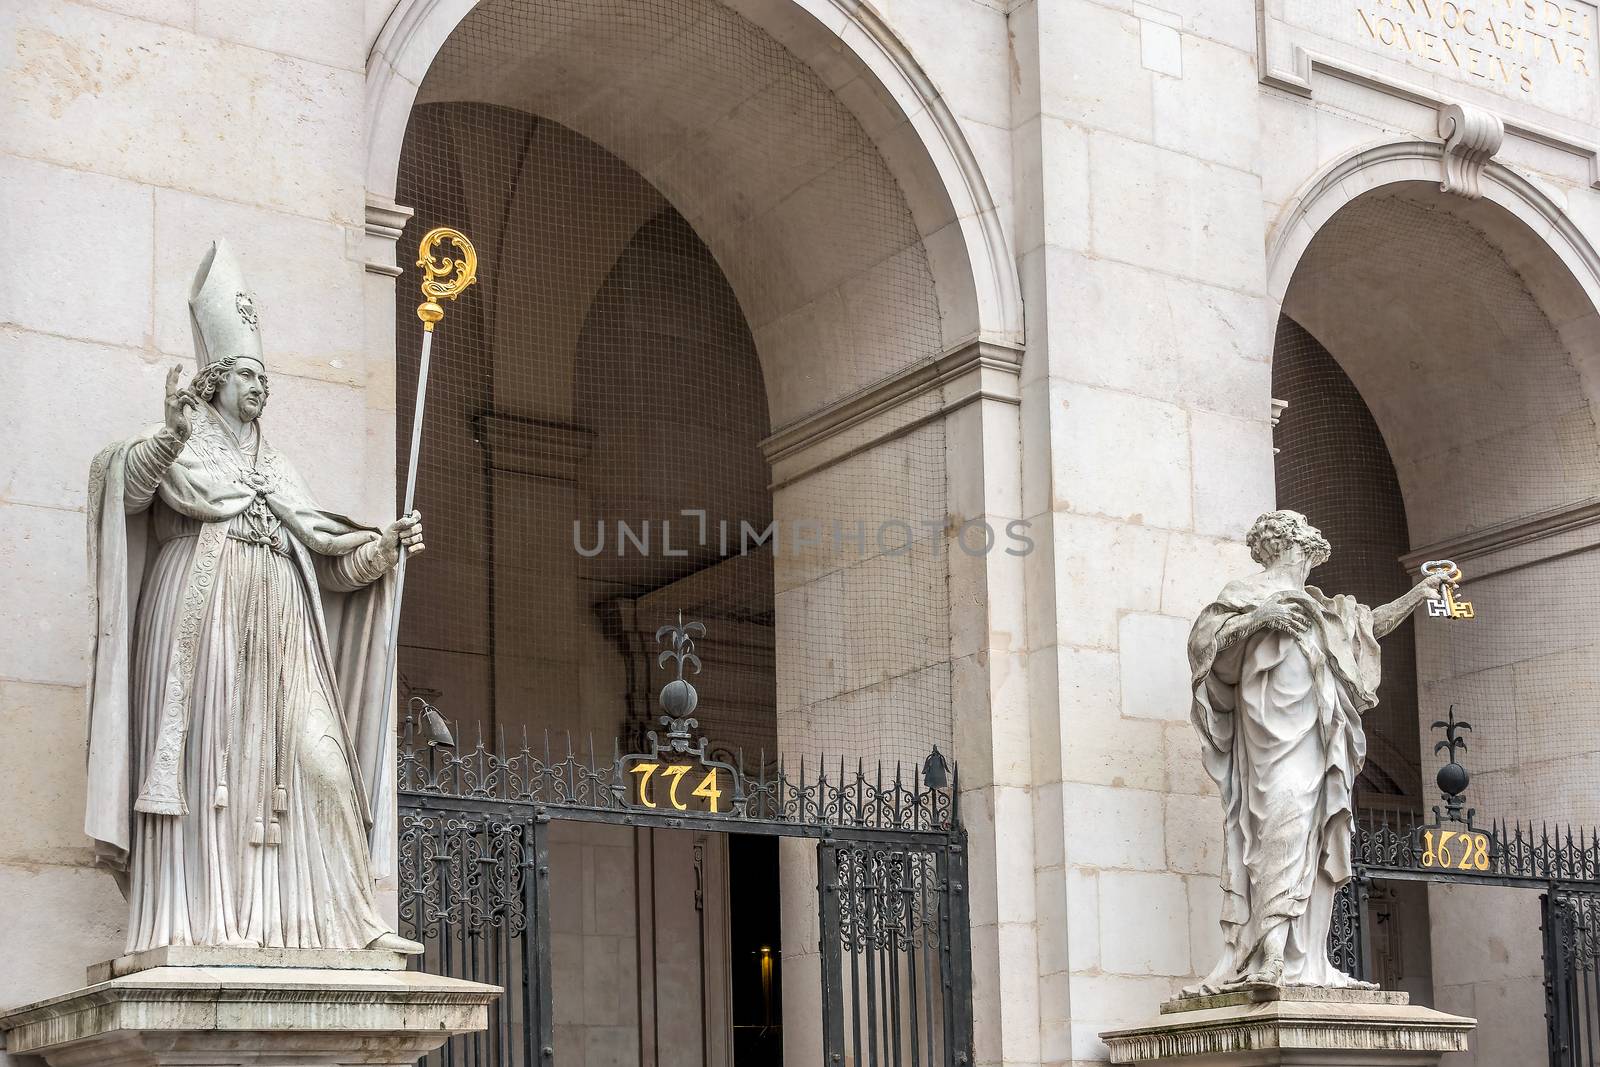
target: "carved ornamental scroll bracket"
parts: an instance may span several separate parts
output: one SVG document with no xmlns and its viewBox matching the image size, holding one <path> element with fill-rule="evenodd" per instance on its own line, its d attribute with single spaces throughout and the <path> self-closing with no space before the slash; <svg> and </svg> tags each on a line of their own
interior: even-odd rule
<svg viewBox="0 0 1600 1067">
<path fill-rule="evenodd" d="M 1481 175 L 1486 165 L 1500 148 L 1504 138 L 1504 125 L 1498 116 L 1482 108 L 1452 103 L 1441 107 L 1438 113 L 1438 134 L 1444 139 L 1442 191 L 1475 200 L 1482 198 Z"/>
</svg>

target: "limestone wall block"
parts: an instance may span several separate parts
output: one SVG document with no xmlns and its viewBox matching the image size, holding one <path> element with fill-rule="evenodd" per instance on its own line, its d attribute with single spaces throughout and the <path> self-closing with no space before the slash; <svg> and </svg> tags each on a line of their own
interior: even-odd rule
<svg viewBox="0 0 1600 1067">
<path fill-rule="evenodd" d="M 1095 869 L 1073 866 L 1067 872 L 1066 920 L 1065 925 L 1067 944 L 1066 970 L 1076 973 L 1098 970 L 1101 966 L 1100 930 L 1099 872 Z"/>
<path fill-rule="evenodd" d="M 360 225 L 363 212 L 364 76 L 360 69 L 331 67 L 85 6 L 62 4 L 12 6 L 0 18 L 0 40 L 5 58 L 0 80 L 10 106 L 0 145 L 16 154 L 159 185 Z M 316 23 L 296 25 L 297 33 L 314 36 L 329 17 L 320 7 Z"/>
<path fill-rule="evenodd" d="M 1109 649 L 1116 647 L 1120 614 L 1125 611 L 1156 611 L 1161 609 L 1163 563 L 1166 558 L 1167 532 L 1143 526 L 1060 512 L 1053 517 L 1053 549 L 1056 560 L 1055 630 L 1061 643 Z"/>
<path fill-rule="evenodd" d="M 238 5 L 225 0 L 194 0 L 194 29 L 201 34 L 263 50 L 364 73 L 368 46 L 363 6 L 353 2 L 328 3 L 323 0 L 292 0 L 265 5 Z"/>
<path fill-rule="evenodd" d="M 0 584 L 0 629 L 9 639 L 0 644 L 0 677 L 65 686 L 79 686 L 86 683 L 90 630 L 88 609 L 84 511 L 0 503 L 0 543 L 7 547 L 8 580 Z"/>
<path fill-rule="evenodd" d="M 1244 171 L 1252 171 L 1258 158 L 1260 133 L 1258 124 L 1244 119 L 1252 114 L 1261 94 L 1257 73 L 1254 42 L 1245 51 L 1186 33 L 1181 35 L 1182 77 L 1160 75 L 1151 79 L 1154 142 L 1161 147 Z"/>
<path fill-rule="evenodd" d="M 1219 876 L 1209 875 L 1187 876 L 1189 908 L 1189 934 L 1191 959 L 1195 973 L 1203 977 L 1220 958 L 1225 944 L 1220 923 L 1223 900 Z"/>
<path fill-rule="evenodd" d="M 149 341 L 151 315 L 153 216 L 151 191 L 129 181 L 10 156 L 0 156 L 0 229 L 28 244 L 27 283 L 0 287 L 0 321 L 55 334 L 120 345 L 143 346 Z M 83 237 L 93 234 L 93 258 L 86 261 Z"/>
<path fill-rule="evenodd" d="M 80 511 L 85 507 L 88 475 L 93 456 L 108 443 L 159 423 L 163 417 L 164 377 L 172 363 L 153 360 L 146 352 L 66 339 L 58 336 L 0 327 L 0 344 L 6 352 L 0 367 L 0 390 L 18 412 L 48 412 L 50 417 L 0 419 L 0 499 Z M 60 550 L 83 556 L 81 533 Z"/>
<path fill-rule="evenodd" d="M 1058 868 L 1034 873 L 1035 922 L 1037 933 L 1038 971 L 1041 976 L 1066 973 L 1070 969 L 1074 938 L 1070 924 L 1073 916 L 1088 907 L 1079 891 L 1072 872 Z M 1092 880 L 1083 893 L 1092 894 L 1094 888 Z"/>
<path fill-rule="evenodd" d="M 1244 52 L 1253 52 L 1257 45 L 1256 25 L 1253 11 L 1235 4 L 1217 3 L 1212 0 L 1159 0 L 1151 5 L 1135 0 L 1132 5 L 1134 13 L 1147 17 L 1146 12 L 1153 8 L 1163 15 L 1174 16 L 1180 21 L 1184 33 Z"/>
<path fill-rule="evenodd" d="M 7 923 L 6 965 L 0 968 L 0 1007 L 12 1007 L 82 988 L 87 965 L 119 956 L 124 948 L 126 905 L 111 876 L 105 871 L 84 867 L 0 862 L 0 895 L 13 917 L 26 916 L 26 920 Z"/>
<path fill-rule="evenodd" d="M 1056 116 L 1035 116 L 1013 133 L 1016 147 L 1016 226 L 1018 254 L 1043 246 L 1079 251 L 1088 250 L 1090 240 L 1090 193 L 1088 163 L 1088 130 Z M 1070 285 L 1071 275 L 1060 280 Z"/>
<path fill-rule="evenodd" d="M 1177 874 L 1118 871 L 1102 871 L 1099 876 L 1099 907 L 1101 966 L 1106 972 L 1141 975 L 1151 974 L 1186 975 L 1192 970 L 1189 949 L 1189 912 L 1185 880 Z"/>
<path fill-rule="evenodd" d="M 1008 68 L 1010 61 L 1007 20 L 1003 11 L 975 0 L 885 0 L 876 6 L 884 19 L 923 67 L 957 115 L 997 126 L 1010 124 Z"/>
<path fill-rule="evenodd" d="M 84 836 L 86 723 L 85 690 L 77 686 L 51 686 L 0 680 L 0 707 L 4 707 L 8 725 L 7 815 L 0 823 L 0 863 L 58 864 L 91 867 L 95 858 L 89 840 Z"/>
<path fill-rule="evenodd" d="M 1052 389 L 1052 446 L 1055 461 L 1054 494 L 1058 507 L 1147 526 L 1186 530 L 1192 522 L 1189 433 L 1186 413 L 1174 405 L 1119 392 L 1062 383 Z"/>
<path fill-rule="evenodd" d="M 1104 973 L 1074 976 L 1072 987 L 1073 1021 L 1073 1052 L 1075 1059 L 1087 1062 L 1104 1062 L 1109 1058 L 1106 1048 L 1098 1038 L 1099 1031 L 1111 1028 L 1108 1024 L 1145 1018 L 1150 1014 L 1151 1006 L 1169 998 L 1184 984 L 1181 979 L 1168 976 L 1135 976 Z"/>
<path fill-rule="evenodd" d="M 1049 373 L 1074 381 L 1125 391 L 1200 410 L 1247 418 L 1263 418 L 1270 405 L 1270 362 L 1276 313 L 1265 298 L 1201 282 L 1188 282 L 1122 263 L 1051 249 L 1047 261 L 1052 283 L 1042 298 L 1047 301 L 1050 337 L 1059 341 L 1049 347 Z"/>
<path fill-rule="evenodd" d="M 1119 632 L 1121 695 L 1121 712 L 1126 717 L 1189 721 L 1190 692 L 1187 653 L 1188 620 L 1171 616 L 1131 613 L 1121 618 Z"/>
<path fill-rule="evenodd" d="M 1114 713 L 1101 717 L 1084 716 L 1064 728 L 1063 774 L 1066 780 L 1112 787 L 1156 790 L 1162 787 L 1164 772 L 1163 733 L 1161 723 L 1120 717 Z"/>
<path fill-rule="evenodd" d="M 1264 291 L 1263 212 L 1259 177 L 1108 133 L 1096 132 L 1090 138 L 1090 173 L 1095 195 L 1092 224 L 1093 248 L 1097 254 L 1139 266 L 1231 288 L 1253 296 Z"/>
<path fill-rule="evenodd" d="M 156 348 L 184 362 L 187 374 L 194 370 L 194 344 L 187 301 L 195 268 L 213 240 L 225 237 L 244 266 L 248 283 L 254 289 L 269 376 L 293 375 L 355 386 L 366 385 L 366 343 L 361 296 L 365 276 L 363 263 L 345 256 L 346 229 L 339 224 L 172 190 L 156 189 L 155 196 L 155 279 L 154 316 Z"/>
<path fill-rule="evenodd" d="M 1190 426 L 1195 498 L 1195 531 L 1241 541 L 1256 518 L 1273 507 L 1275 499 L 1271 420 L 1263 413 L 1243 419 L 1202 412 L 1191 413 Z"/>
<path fill-rule="evenodd" d="M 1174 531 L 1168 540 L 1159 610 L 1161 614 L 1191 620 L 1208 604 L 1213 601 L 1227 581 L 1236 576 L 1251 573 L 1259 567 L 1250 560 L 1248 549 L 1241 541 Z"/>
<path fill-rule="evenodd" d="M 1209 796 L 1215 805 L 1219 793 L 1216 785 L 1204 768 L 1201 755 L 1200 741 L 1190 723 L 1165 723 L 1165 740 L 1164 759 L 1166 792 L 1173 794 Z M 1216 808 L 1219 820 L 1221 808 Z"/>
<path fill-rule="evenodd" d="M 1257 111 L 1261 124 L 1260 149 L 1254 168 L 1261 177 L 1263 199 L 1270 206 L 1266 216 L 1269 234 L 1279 226 L 1283 216 L 1283 206 L 1292 201 L 1315 176 L 1317 155 L 1315 126 L 1317 105 L 1300 97 L 1275 93 L 1260 93 L 1257 99 Z"/>
<path fill-rule="evenodd" d="M 1165 799 L 1165 814 L 1167 865 L 1169 870 L 1186 874 L 1220 876 L 1223 842 L 1221 807 L 1216 798 L 1208 796 L 1168 793 Z"/>
<path fill-rule="evenodd" d="M 1038 5 L 1037 22 L 1041 112 L 1100 130 L 1105 130 L 1148 141 L 1153 129 L 1151 75 L 1142 68 L 1141 21 L 1130 13 L 1083 0 L 1058 0 Z"/>
<path fill-rule="evenodd" d="M 1163 794 L 1154 791 L 1066 782 L 1063 791 L 1067 814 L 1067 854 L 1071 864 L 1109 869 L 1158 871 L 1166 869 Z"/>
<path fill-rule="evenodd" d="M 952 697 L 959 754 L 963 762 L 963 783 L 973 785 L 988 784 L 985 779 L 1003 785 L 1026 787 L 1032 783 L 1030 716 L 1026 654 L 995 649 L 955 659 L 950 664 Z M 987 759 L 980 753 L 987 747 Z"/>
<path fill-rule="evenodd" d="M 287 455 L 310 488 L 318 505 L 341 514 L 368 500 L 368 472 L 359 465 L 366 450 L 366 419 L 363 389 L 313 379 L 269 372 L 271 394 L 260 420 L 261 429 L 275 448 Z M 376 515 L 351 515 L 357 520 L 377 526 L 395 518 L 393 504 Z"/>
</svg>

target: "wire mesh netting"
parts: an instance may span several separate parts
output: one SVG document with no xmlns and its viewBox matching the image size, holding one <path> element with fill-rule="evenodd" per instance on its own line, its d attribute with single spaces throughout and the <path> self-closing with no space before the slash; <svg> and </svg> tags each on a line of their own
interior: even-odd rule
<svg viewBox="0 0 1600 1067">
<path fill-rule="evenodd" d="M 762 444 L 770 434 L 940 352 L 939 314 L 926 254 L 905 201 L 871 139 L 813 70 L 745 19 L 712 0 L 491 0 L 476 7 L 448 40 L 421 87 L 402 156 L 396 199 L 415 209 L 402 248 L 436 224 L 466 231 L 481 254 L 480 283 L 450 311 L 435 340 L 417 488 L 430 550 L 411 567 L 400 658 L 401 688 L 487 730 L 572 732 L 576 744 L 637 744 L 659 716 L 655 632 L 679 613 L 707 623 L 697 718 L 721 756 L 814 752 L 919 760 L 950 735 L 943 430 L 936 422 L 776 486 Z M 419 343 L 410 287 L 397 294 L 399 471 L 406 470 Z"/>
<path fill-rule="evenodd" d="M 1454 713 L 1473 726 L 1461 759 L 1473 775 L 1467 797 L 1481 817 L 1592 825 L 1600 819 L 1600 629 L 1586 603 L 1600 584 L 1600 557 L 1590 547 L 1582 516 L 1600 488 L 1600 448 L 1575 358 L 1542 302 L 1493 238 L 1472 223 L 1415 196 L 1367 196 L 1332 218 L 1312 242 L 1286 298 L 1274 356 L 1273 396 L 1288 402 L 1276 431 L 1278 506 L 1305 512 L 1328 535 L 1334 557 L 1311 576 L 1326 592 L 1349 592 L 1370 605 L 1390 601 L 1413 583 L 1421 560 L 1451 557 L 1466 574 L 1460 594 L 1476 611 L 1472 620 L 1448 621 L 1419 613 L 1384 642 L 1382 703 L 1365 717 L 1371 750 L 1358 804 L 1368 810 L 1426 812 L 1439 801 L 1434 722 Z"/>
</svg>

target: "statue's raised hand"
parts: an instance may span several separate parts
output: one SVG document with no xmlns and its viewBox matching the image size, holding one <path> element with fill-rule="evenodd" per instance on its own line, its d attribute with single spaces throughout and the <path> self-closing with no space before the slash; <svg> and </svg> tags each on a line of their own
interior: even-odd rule
<svg viewBox="0 0 1600 1067">
<path fill-rule="evenodd" d="M 407 555 L 414 555 L 424 550 L 420 511 L 413 510 L 409 515 L 398 518 L 385 529 L 380 539 L 379 550 L 392 566 L 400 560 L 400 550 L 403 545 Z"/>
<path fill-rule="evenodd" d="M 181 367 L 175 365 L 169 372 L 165 381 L 165 426 L 175 434 L 180 441 L 186 441 L 192 432 L 194 415 L 200 402 L 191 390 L 180 386 Z"/>
</svg>

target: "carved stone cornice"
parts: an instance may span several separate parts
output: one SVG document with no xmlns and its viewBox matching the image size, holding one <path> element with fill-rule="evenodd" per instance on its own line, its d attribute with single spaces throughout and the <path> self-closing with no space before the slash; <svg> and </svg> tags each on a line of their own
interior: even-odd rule
<svg viewBox="0 0 1600 1067">
<path fill-rule="evenodd" d="M 365 206 L 365 235 L 364 250 L 366 255 L 365 268 L 367 272 L 397 278 L 403 271 L 397 263 L 395 245 L 415 211 L 393 201 L 368 193 Z"/>
<path fill-rule="evenodd" d="M 1482 198 L 1481 176 L 1486 165 L 1502 146 L 1505 132 L 1504 124 L 1498 116 L 1482 108 L 1449 102 L 1440 108 L 1438 114 L 1438 133 L 1444 140 L 1442 191 L 1475 200 Z"/>
<path fill-rule="evenodd" d="M 1600 497 L 1589 497 L 1572 503 L 1503 522 L 1419 548 L 1400 557 L 1400 561 L 1409 573 L 1418 573 L 1421 563 L 1433 559 L 1449 559 L 1456 562 L 1479 560 L 1479 566 L 1469 571 L 1469 578 L 1479 578 L 1600 545 Z"/>
<path fill-rule="evenodd" d="M 760 444 L 773 470 L 773 490 L 943 417 L 974 401 L 989 400 L 1020 405 L 1021 348 L 974 340 L 940 356 L 913 365 L 876 384 L 780 427 Z"/>
</svg>

